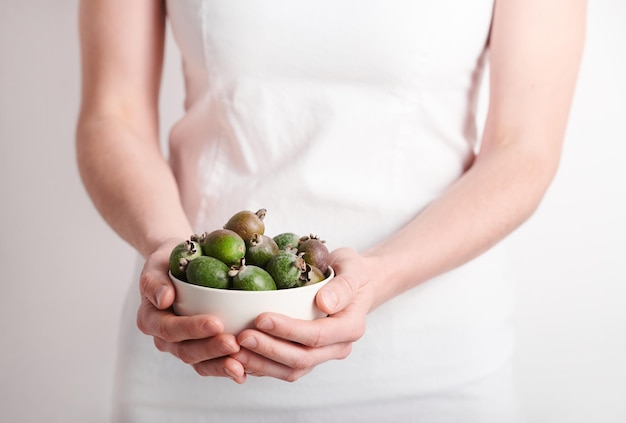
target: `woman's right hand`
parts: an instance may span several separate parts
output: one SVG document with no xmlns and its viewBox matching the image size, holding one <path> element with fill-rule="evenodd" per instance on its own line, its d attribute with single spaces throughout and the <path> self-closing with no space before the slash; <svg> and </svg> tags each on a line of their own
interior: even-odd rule
<svg viewBox="0 0 626 423">
<path fill-rule="evenodd" d="M 161 244 L 147 259 L 140 276 L 141 303 L 137 315 L 137 327 L 145 334 L 153 337 L 156 348 L 163 352 L 169 352 L 194 368 L 197 373 L 203 376 L 229 377 L 240 384 L 246 381 L 243 365 L 228 355 L 238 352 L 240 348 L 234 335 L 223 333 L 223 324 L 217 317 L 209 315 L 177 316 L 172 309 L 175 296 L 175 289 L 169 278 L 169 256 L 172 249 L 183 240 L 177 239 L 169 239 Z"/>
</svg>

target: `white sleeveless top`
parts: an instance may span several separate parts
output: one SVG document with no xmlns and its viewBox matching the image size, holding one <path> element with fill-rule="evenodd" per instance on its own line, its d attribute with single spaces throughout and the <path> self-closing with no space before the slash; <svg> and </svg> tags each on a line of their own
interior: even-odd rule
<svg viewBox="0 0 626 423">
<path fill-rule="evenodd" d="M 320 235 L 331 249 L 344 246 L 362 250 L 387 237 L 410 220 L 465 172 L 473 159 L 477 140 L 475 109 L 493 6 L 493 0 L 168 0 L 167 9 L 174 36 L 182 52 L 186 90 L 185 113 L 170 134 L 170 162 L 179 181 L 184 206 L 198 233 L 219 228 L 237 210 L 267 208 L 266 232 L 271 235 L 286 231 Z M 242 387 L 227 379 L 203 378 L 172 356 L 156 351 L 150 338 L 135 330 L 136 297 L 128 304 L 129 330 L 124 334 L 119 394 L 128 415 L 144 412 L 147 416 L 197 412 L 235 421 L 279 409 L 283 413 L 307 409 L 381 402 L 430 394 L 483 377 L 501 366 L 511 355 L 512 284 L 506 274 L 503 255 L 497 248 L 464 266 L 421 285 L 370 313 L 366 333 L 346 360 L 325 363 L 295 383 L 252 377 Z"/>
</svg>

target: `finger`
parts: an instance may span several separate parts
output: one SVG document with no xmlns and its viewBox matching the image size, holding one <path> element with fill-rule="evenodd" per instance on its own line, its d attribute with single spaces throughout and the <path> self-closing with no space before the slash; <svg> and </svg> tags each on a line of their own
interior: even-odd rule
<svg viewBox="0 0 626 423">
<path fill-rule="evenodd" d="M 250 342 L 251 335 L 244 340 L 244 344 L 252 345 L 252 349 L 243 348 L 231 357 L 241 362 L 247 374 L 255 376 L 267 376 L 287 381 L 293 382 L 309 372 L 316 366 L 324 362 L 334 359 L 343 359 L 351 352 L 351 344 L 347 343 L 342 345 L 338 344 L 321 348 L 311 348 L 278 340 L 261 334 L 254 341 Z"/>
<path fill-rule="evenodd" d="M 360 282 L 353 278 L 348 274 L 334 277 L 329 283 L 322 287 L 316 296 L 316 305 L 325 313 L 331 315 L 335 314 L 342 310 L 352 302 L 358 291 L 361 286 Z"/>
<path fill-rule="evenodd" d="M 158 350 L 172 354 L 187 364 L 196 364 L 205 361 L 226 356 L 238 352 L 240 348 L 234 336 L 225 334 L 219 334 L 213 337 L 197 340 L 191 340 L 179 342 L 168 342 L 158 337 L 154 337 L 154 343 Z"/>
<path fill-rule="evenodd" d="M 168 275 L 169 267 L 168 262 L 163 254 L 155 254 L 148 259 L 145 264 L 140 276 L 140 288 L 141 296 L 149 299 L 152 304 L 161 309 L 169 308 L 173 303 L 175 296 L 175 289 Z"/>
<path fill-rule="evenodd" d="M 137 318 L 137 327 L 145 334 L 157 337 L 169 342 L 177 342 L 194 339 L 199 339 L 211 337 L 223 332 L 223 324 L 217 317 L 209 315 L 179 316 L 168 310 L 158 310 L 149 300 L 144 297 L 138 311 Z"/>
<path fill-rule="evenodd" d="M 242 364 L 245 374 L 258 377 L 272 377 L 283 381 L 294 382 L 312 370 L 312 368 L 300 369 L 294 369 L 256 354 L 254 352 L 241 349 L 241 351 L 233 355 L 232 357 Z"/>
<path fill-rule="evenodd" d="M 273 361 L 277 362 L 294 369 L 305 369 L 332 359 L 344 359 L 351 351 L 351 342 L 336 343 L 319 347 L 312 347 L 276 338 L 261 332 L 252 330 L 242 332 L 237 338 L 241 347 L 254 352 Z"/>
<path fill-rule="evenodd" d="M 343 248 L 332 252 L 329 259 L 330 264 L 335 270 L 336 276 L 323 287 L 320 290 L 316 296 L 316 305 L 324 312 L 331 315 L 342 310 L 354 301 L 354 299 L 368 281 L 363 278 L 363 271 L 358 265 L 362 260 L 354 250 Z"/>
<path fill-rule="evenodd" d="M 294 319 L 280 314 L 270 313 L 263 313 L 256 318 L 255 324 L 258 329 L 275 337 L 294 342 L 311 347 L 319 347 L 346 342 L 354 342 L 361 338 L 365 331 L 365 324 L 366 320 L 363 312 L 359 312 L 356 306 L 350 306 L 335 315 L 310 321 Z"/>
<path fill-rule="evenodd" d="M 230 357 L 225 357 L 217 359 L 209 360 L 194 364 L 192 366 L 197 373 L 202 376 L 207 376 L 226 377 L 230 378 L 239 384 L 243 384 L 246 380 L 246 374 L 243 365 L 235 359 Z"/>
</svg>

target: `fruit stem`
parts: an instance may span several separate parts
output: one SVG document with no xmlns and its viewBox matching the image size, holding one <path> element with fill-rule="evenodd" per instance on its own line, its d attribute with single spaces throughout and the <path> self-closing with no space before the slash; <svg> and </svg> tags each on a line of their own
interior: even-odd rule
<svg viewBox="0 0 626 423">
<path fill-rule="evenodd" d="M 186 247 L 189 253 L 194 254 L 198 251 L 197 250 L 194 243 L 190 240 L 186 240 L 185 243 L 186 243 Z"/>
<path fill-rule="evenodd" d="M 267 212 L 268 211 L 264 208 L 260 208 L 256 213 L 257 217 L 261 220 L 263 220 L 264 219 Z"/>
<path fill-rule="evenodd" d="M 236 276 L 239 272 L 243 271 L 245 267 L 245 257 L 241 257 L 239 265 L 233 265 L 228 272 L 228 276 L 232 277 Z"/>
</svg>

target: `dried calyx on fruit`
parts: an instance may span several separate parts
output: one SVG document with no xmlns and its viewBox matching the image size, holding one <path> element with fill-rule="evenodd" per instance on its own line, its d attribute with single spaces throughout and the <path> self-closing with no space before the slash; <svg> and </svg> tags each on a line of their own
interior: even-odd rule
<svg viewBox="0 0 626 423">
<path fill-rule="evenodd" d="M 319 269 L 317 267 L 306 264 L 306 271 L 301 274 L 300 282 L 300 286 L 305 286 L 312 285 L 319 282 L 323 281 L 327 276 Z"/>
</svg>

